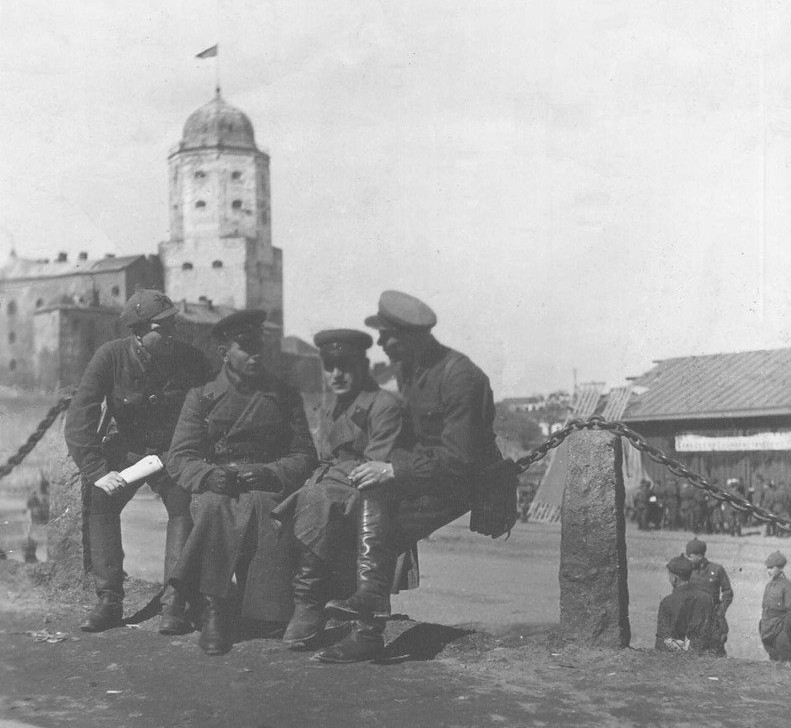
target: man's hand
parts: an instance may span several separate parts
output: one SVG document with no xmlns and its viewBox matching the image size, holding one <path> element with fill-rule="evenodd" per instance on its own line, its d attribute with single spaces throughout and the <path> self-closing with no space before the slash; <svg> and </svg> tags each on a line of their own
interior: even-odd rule
<svg viewBox="0 0 791 728">
<path fill-rule="evenodd" d="M 240 485 L 246 490 L 280 493 L 284 488 L 281 483 L 271 470 L 262 464 L 253 463 L 251 464 L 238 465 Z"/>
<path fill-rule="evenodd" d="M 237 494 L 237 487 L 238 475 L 235 470 L 225 467 L 218 467 L 211 471 L 206 478 L 204 482 L 206 490 L 220 495 L 229 496 L 233 496 Z"/>
<path fill-rule="evenodd" d="M 353 485 L 359 490 L 363 490 L 386 485 L 394 481 L 393 464 L 379 461 L 370 461 L 361 464 L 352 470 L 349 477 Z"/>
<path fill-rule="evenodd" d="M 104 491 L 106 494 L 111 496 L 117 493 L 129 483 L 116 471 L 111 471 L 96 481 L 94 485 Z"/>
</svg>

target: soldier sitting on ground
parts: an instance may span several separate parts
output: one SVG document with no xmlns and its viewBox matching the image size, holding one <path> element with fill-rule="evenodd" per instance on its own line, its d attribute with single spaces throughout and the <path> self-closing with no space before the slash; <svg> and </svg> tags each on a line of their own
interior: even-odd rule
<svg viewBox="0 0 791 728">
<path fill-rule="evenodd" d="M 685 557 L 693 564 L 693 570 L 690 581 L 693 586 L 707 593 L 712 599 L 715 609 L 711 635 L 713 643 L 716 647 L 715 652 L 718 656 L 726 656 L 725 645 L 729 629 L 725 616 L 726 612 L 733 600 L 734 594 L 726 571 L 723 566 L 707 560 L 706 556 L 707 544 L 703 541 L 695 538 L 687 543 L 685 550 Z"/>
<path fill-rule="evenodd" d="M 658 613 L 655 648 L 659 650 L 672 651 L 687 651 L 697 654 L 712 650 L 711 628 L 714 617 L 714 606 L 711 597 L 690 583 L 690 579 L 693 569 L 692 562 L 680 555 L 670 560 L 667 565 L 668 579 L 673 588 L 673 592 L 661 601 Z"/>
</svg>

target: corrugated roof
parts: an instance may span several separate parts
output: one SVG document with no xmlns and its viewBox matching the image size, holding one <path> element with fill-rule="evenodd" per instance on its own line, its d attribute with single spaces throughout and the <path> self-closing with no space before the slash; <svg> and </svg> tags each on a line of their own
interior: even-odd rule
<svg viewBox="0 0 791 728">
<path fill-rule="evenodd" d="M 780 415 L 791 415 L 791 348 L 764 350 L 675 358 L 658 361 L 656 366 L 633 382 L 633 388 L 640 393 L 633 396 L 622 418 L 627 421 L 694 419 Z"/>
<path fill-rule="evenodd" d="M 12 257 L 0 268 L 0 280 L 16 280 L 38 278 L 48 278 L 79 274 L 87 274 L 123 270 L 144 256 L 139 254 L 138 255 L 118 257 L 108 257 L 97 260 L 82 260 L 78 258 L 65 261 L 53 260 L 49 261 L 28 259 Z"/>
</svg>

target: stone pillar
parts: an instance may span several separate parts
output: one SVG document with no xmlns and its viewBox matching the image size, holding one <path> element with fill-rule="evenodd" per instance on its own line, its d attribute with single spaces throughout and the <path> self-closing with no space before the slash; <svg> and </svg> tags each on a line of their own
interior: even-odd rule
<svg viewBox="0 0 791 728">
<path fill-rule="evenodd" d="M 38 447 L 45 448 L 49 454 L 48 476 L 50 483 L 50 511 L 47 529 L 47 557 L 50 564 L 51 574 L 56 583 L 61 582 L 74 586 L 86 582 L 85 574 L 89 567 L 89 551 L 86 540 L 87 536 L 83 515 L 83 494 L 78 469 L 69 456 L 66 448 L 64 434 L 65 414 L 61 414 Z"/>
<path fill-rule="evenodd" d="M 589 647 L 621 648 L 629 646 L 630 639 L 624 509 L 625 493 L 622 470 L 622 446 L 619 438 L 603 431 L 580 431 L 569 437 L 569 459 L 561 519 L 560 607 L 561 635 L 564 640 Z"/>
</svg>

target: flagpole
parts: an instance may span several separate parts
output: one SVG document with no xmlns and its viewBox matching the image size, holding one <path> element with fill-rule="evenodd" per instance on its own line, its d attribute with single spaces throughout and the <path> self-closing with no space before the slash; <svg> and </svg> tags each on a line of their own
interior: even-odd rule
<svg viewBox="0 0 791 728">
<path fill-rule="evenodd" d="M 216 93 L 219 97 L 221 92 L 220 75 L 220 64 L 219 43 L 217 47 L 217 52 L 215 58 L 215 83 Z"/>
</svg>

